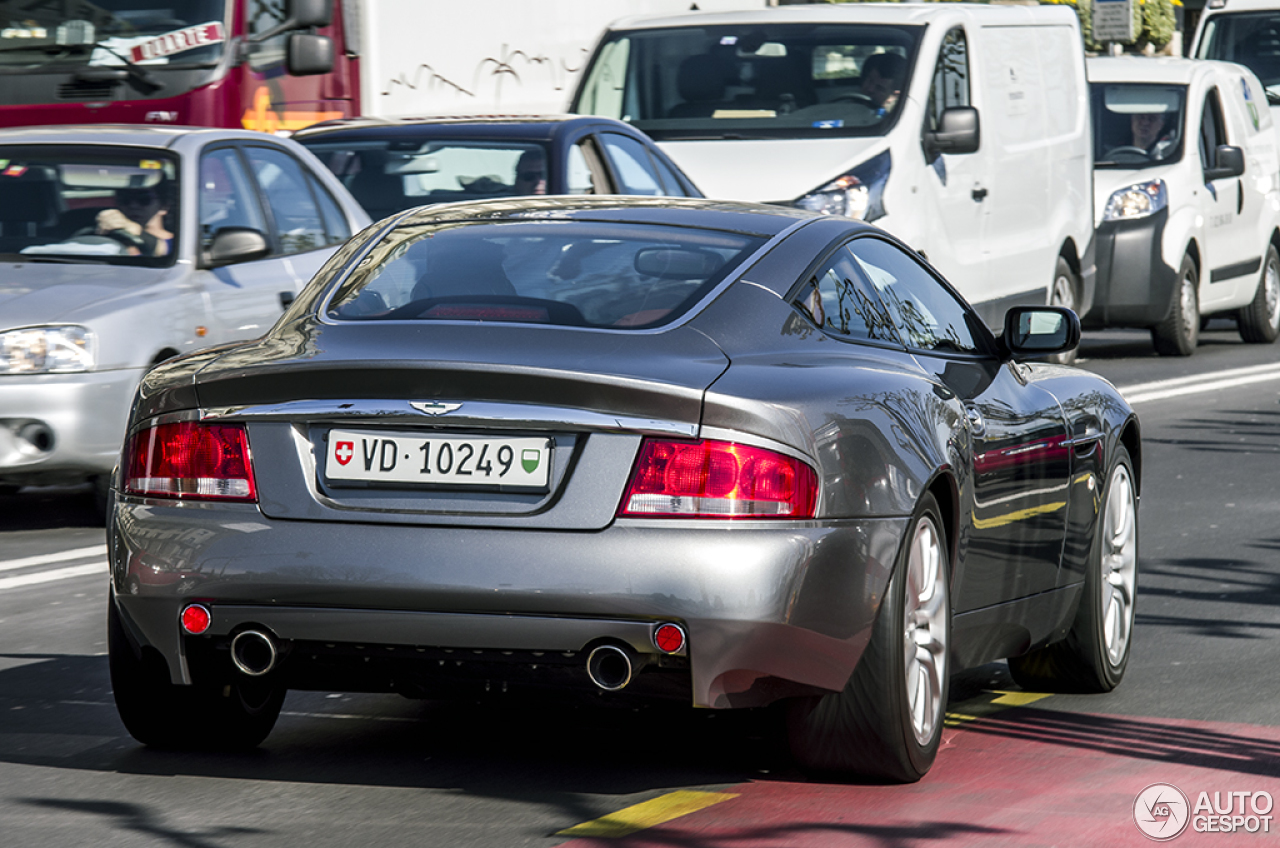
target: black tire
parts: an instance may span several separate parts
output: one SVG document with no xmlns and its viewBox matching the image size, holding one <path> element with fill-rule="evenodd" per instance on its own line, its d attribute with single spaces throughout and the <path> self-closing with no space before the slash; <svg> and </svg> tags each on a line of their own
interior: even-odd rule
<svg viewBox="0 0 1280 848">
<path fill-rule="evenodd" d="M 1280 255 L 1274 245 L 1269 245 L 1254 299 L 1249 305 L 1239 310 L 1237 321 L 1240 335 L 1245 342 L 1256 344 L 1272 344 L 1280 335 Z"/>
<path fill-rule="evenodd" d="M 1075 273 L 1065 258 L 1059 255 L 1056 265 L 1053 284 L 1049 292 L 1048 305 L 1070 308 L 1078 314 L 1079 282 Z M 1073 364 L 1078 356 L 1078 347 L 1067 351 L 1047 357 L 1048 361 L 1060 364 Z"/>
<path fill-rule="evenodd" d="M 865 652 L 845 688 L 840 692 L 792 701 L 788 706 L 786 719 L 788 743 L 793 757 L 799 766 L 813 771 L 846 773 L 895 782 L 915 782 L 931 768 L 939 747 L 949 685 L 951 616 L 949 586 L 949 551 L 938 504 L 931 494 L 924 495 L 913 516 Z M 916 676 L 908 672 L 913 660 L 905 658 L 909 629 L 927 641 L 914 654 Z M 923 599 L 934 618 L 931 628 L 919 628 L 911 612 Z M 914 573 L 928 585 L 927 593 L 913 584 L 908 572 Z M 912 687 L 922 720 L 913 719 Z M 927 561 L 930 550 L 935 554 L 932 563 Z"/>
<path fill-rule="evenodd" d="M 1200 332 L 1200 319 L 1198 307 L 1198 272 L 1193 259 L 1187 254 L 1181 264 L 1168 313 L 1162 321 L 1151 329 L 1153 344 L 1158 354 L 1169 356 L 1189 356 L 1195 352 Z"/>
<path fill-rule="evenodd" d="M 110 674 L 117 710 L 126 728 L 134 738 L 148 746 L 173 749 L 240 750 L 257 747 L 273 729 L 283 703 L 285 689 L 270 682 L 243 678 L 217 684 L 176 685 L 171 683 L 166 663 L 158 653 L 147 649 L 137 654 L 125 631 L 113 592 L 108 601 L 108 649 Z"/>
<path fill-rule="evenodd" d="M 1077 613 L 1065 640 L 1007 661 L 1013 678 L 1023 688 L 1030 691 L 1096 693 L 1112 691 L 1123 679 L 1129 657 L 1135 608 L 1138 560 L 1138 522 L 1136 486 L 1131 459 L 1125 447 L 1117 446 L 1106 484 Z M 1115 605 L 1123 600 L 1123 610 Z"/>
</svg>

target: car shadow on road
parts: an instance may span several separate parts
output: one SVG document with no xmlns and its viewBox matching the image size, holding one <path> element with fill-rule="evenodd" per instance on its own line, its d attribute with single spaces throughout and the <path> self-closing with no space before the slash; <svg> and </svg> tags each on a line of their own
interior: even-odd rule
<svg viewBox="0 0 1280 848">
<path fill-rule="evenodd" d="M 27 530 L 43 530 L 76 527 L 104 527 L 104 520 L 96 505 L 93 487 L 87 484 L 83 486 L 28 487 L 13 493 L 8 490 L 0 491 L 0 533 Z"/>
</svg>

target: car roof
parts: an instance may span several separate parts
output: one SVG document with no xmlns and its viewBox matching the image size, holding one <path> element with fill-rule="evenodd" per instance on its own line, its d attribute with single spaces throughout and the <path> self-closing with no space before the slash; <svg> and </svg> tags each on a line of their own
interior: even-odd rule
<svg viewBox="0 0 1280 848">
<path fill-rule="evenodd" d="M 791 207 L 696 198 L 614 196 L 559 196 L 555 197 L 527 197 L 441 204 L 415 208 L 396 220 L 397 226 L 408 226 L 466 221 L 597 221 L 603 223 L 631 223 L 675 226 L 728 231 L 770 238 L 805 220 L 832 220 L 828 216 Z M 851 231 L 874 228 L 849 219 Z"/>
<path fill-rule="evenodd" d="M 100 124 L 96 125 L 54 125 L 0 129 L 0 144 L 55 143 L 97 145 L 107 144 L 170 148 L 187 138 L 215 137 L 219 139 L 243 139 L 260 141 L 275 138 L 257 131 L 185 126 L 154 126 L 142 124 Z"/>
<path fill-rule="evenodd" d="M 781 6 L 749 11 L 729 12 L 691 12 L 674 15 L 625 17 L 609 24 L 610 30 L 782 23 L 816 24 L 821 23 L 842 24 L 853 23 L 923 25 L 932 23 L 941 18 L 967 18 L 979 23 L 1008 24 L 1037 22 L 1075 16 L 1073 11 L 1046 6 L 993 6 L 965 3 L 852 3 L 835 5 L 819 4 Z"/>
<path fill-rule="evenodd" d="M 1247 70 L 1242 66 L 1222 61 L 1165 57 L 1123 56 L 1119 57 L 1092 57 L 1086 59 L 1087 76 L 1090 82 L 1166 83 L 1188 85 L 1199 76 L 1211 74 L 1215 71 L 1239 72 Z"/>
<path fill-rule="evenodd" d="M 391 136 L 428 136 L 440 138 L 472 138 L 519 139 L 545 141 L 560 133 L 588 126 L 606 126 L 612 129 L 619 129 L 631 135 L 637 134 L 628 124 L 610 118 L 563 114 L 559 115 L 506 115 L 363 117 L 326 121 L 300 130 L 292 136 L 300 142 L 340 134 L 344 138 L 379 138 Z"/>
</svg>

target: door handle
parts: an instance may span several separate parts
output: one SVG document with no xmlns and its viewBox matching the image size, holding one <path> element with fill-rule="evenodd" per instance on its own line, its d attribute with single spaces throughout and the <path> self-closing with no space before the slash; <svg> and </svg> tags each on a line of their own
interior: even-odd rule
<svg viewBox="0 0 1280 848">
<path fill-rule="evenodd" d="M 1241 214 L 1243 209 L 1243 181 L 1238 179 L 1237 183 L 1238 187 L 1238 192 L 1237 215 Z"/>
<path fill-rule="evenodd" d="M 973 200 L 980 202 L 984 200 L 988 193 L 988 190 L 984 187 L 975 187 L 971 193 Z"/>
</svg>

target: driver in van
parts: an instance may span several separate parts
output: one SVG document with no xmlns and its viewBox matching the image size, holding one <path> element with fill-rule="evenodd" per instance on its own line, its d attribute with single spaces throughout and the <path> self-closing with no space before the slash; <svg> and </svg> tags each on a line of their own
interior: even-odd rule
<svg viewBox="0 0 1280 848">
<path fill-rule="evenodd" d="M 1160 158 L 1175 139 L 1173 129 L 1167 126 L 1169 113 L 1161 112 L 1144 112 L 1131 115 L 1130 124 L 1133 146 L 1140 148 L 1153 158 Z"/>
<path fill-rule="evenodd" d="M 892 110 L 897 102 L 907 69 L 906 59 L 897 53 L 883 52 L 868 57 L 863 63 L 860 74 L 859 89 L 861 93 L 871 99 L 880 110 L 882 114 Z"/>
</svg>

